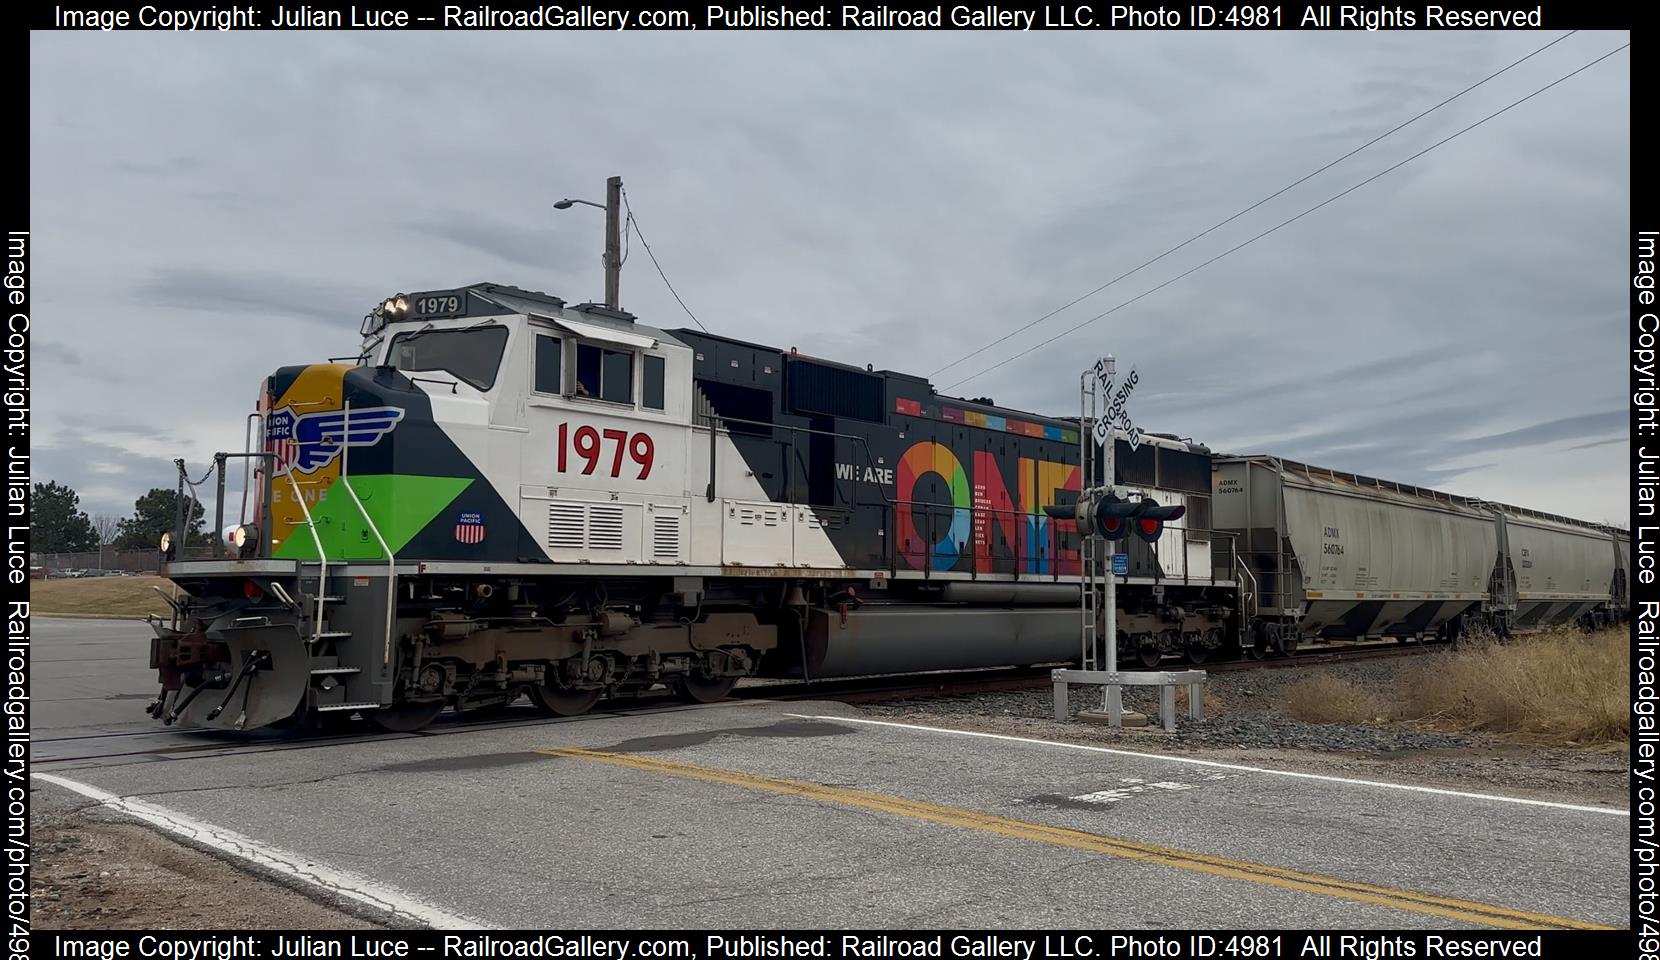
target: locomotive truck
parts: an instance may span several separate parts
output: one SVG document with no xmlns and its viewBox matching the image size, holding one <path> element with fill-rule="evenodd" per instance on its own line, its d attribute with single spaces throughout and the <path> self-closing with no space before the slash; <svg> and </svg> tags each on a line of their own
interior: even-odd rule
<svg viewBox="0 0 1660 960">
<path fill-rule="evenodd" d="M 691 701 L 716 701 L 747 675 L 822 678 L 1068 661 L 1079 654 L 1080 531 L 1065 509 L 1106 478 L 1080 476 L 1080 420 L 1046 417 L 939 394 L 925 379 L 695 331 L 650 328 L 622 311 L 493 283 L 388 297 L 364 318 L 357 357 L 279 369 L 262 383 L 244 451 L 216 456 L 215 530 L 226 528 L 226 479 L 241 466 L 246 481 L 229 538 L 192 552 L 183 515 L 161 545 L 165 573 L 179 588 L 171 619 L 156 622 L 151 658 L 163 686 L 149 712 L 168 723 L 237 729 L 362 717 L 387 730 L 417 730 L 450 706 L 466 714 L 493 711 L 525 694 L 547 714 L 579 715 L 600 700 L 666 686 Z M 1169 655 L 1199 662 L 1231 648 L 1259 652 L 1347 629 L 1420 636 L 1476 614 L 1535 624 L 1620 610 L 1619 573 L 1587 576 L 1501 597 L 1486 580 L 1504 565 L 1506 535 L 1530 553 L 1517 572 L 1532 570 L 1562 537 L 1605 544 L 1609 564 L 1621 563 L 1615 532 L 1558 518 L 1517 517 L 1495 525 L 1492 508 L 1463 500 L 1419 524 L 1428 544 L 1436 523 L 1489 524 L 1496 542 L 1456 545 L 1459 582 L 1383 605 L 1371 621 L 1332 606 L 1323 550 L 1311 537 L 1332 483 L 1351 483 L 1377 502 L 1382 482 L 1338 481 L 1281 460 L 1215 458 L 1202 444 L 1152 434 L 1133 445 L 1118 437 L 1114 479 L 1181 518 L 1122 543 L 1128 564 L 1117 593 L 1120 655 L 1153 667 Z M 1382 549 L 1391 528 L 1339 519 L 1343 550 Z M 1362 571 L 1334 573 L 1353 593 L 1402 592 L 1372 560 Z M 198 487 L 180 463 L 180 502 Z M 1586 547 L 1570 563 L 1600 563 Z M 1405 493 L 1404 516 L 1425 505 Z"/>
</svg>

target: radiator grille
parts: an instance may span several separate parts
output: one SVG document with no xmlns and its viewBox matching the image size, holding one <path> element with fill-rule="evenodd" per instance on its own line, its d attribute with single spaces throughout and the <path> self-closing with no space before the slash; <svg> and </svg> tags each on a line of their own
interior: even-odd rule
<svg viewBox="0 0 1660 960">
<path fill-rule="evenodd" d="M 673 561 L 679 559 L 681 542 L 681 517 L 677 514 L 657 514 L 652 517 L 651 541 L 652 555 L 654 559 Z"/>
<path fill-rule="evenodd" d="M 624 512 L 622 507 L 608 504 L 592 504 L 589 508 L 588 546 L 593 549 L 602 550 L 621 550 L 623 546 L 623 524 Z"/>
<path fill-rule="evenodd" d="M 547 544 L 549 548 L 574 549 L 581 549 L 585 544 L 586 509 L 582 503 L 554 502 L 549 505 Z"/>
</svg>

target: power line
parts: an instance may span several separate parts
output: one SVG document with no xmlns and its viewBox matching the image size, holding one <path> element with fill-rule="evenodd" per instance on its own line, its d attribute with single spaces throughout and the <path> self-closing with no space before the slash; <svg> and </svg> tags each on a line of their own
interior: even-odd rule
<svg viewBox="0 0 1660 960">
<path fill-rule="evenodd" d="M 622 197 L 628 223 L 632 224 L 634 234 L 640 236 L 642 246 L 668 289 L 682 308 L 699 328 L 707 332 L 707 327 L 692 313 L 666 276 L 645 238 L 629 205 L 625 188 L 622 192 Z"/>
<path fill-rule="evenodd" d="M 944 389 L 952 389 L 1032 353 L 1158 291 L 1279 230 L 1401 167 L 1582 72 L 1619 52 L 1630 48 L 1628 43 L 1608 52 L 1563 76 L 1425 148 L 1284 221 L 1165 281 L 1152 288 L 1031 347 L 949 385 Z"/>
<path fill-rule="evenodd" d="M 1564 40 L 1578 32 L 1574 29 L 1412 117 L 1208 228 L 1067 303 L 960 358 L 932 372 L 933 377 L 994 347 L 1095 295 L 1217 230 L 1397 132 Z"/>
</svg>

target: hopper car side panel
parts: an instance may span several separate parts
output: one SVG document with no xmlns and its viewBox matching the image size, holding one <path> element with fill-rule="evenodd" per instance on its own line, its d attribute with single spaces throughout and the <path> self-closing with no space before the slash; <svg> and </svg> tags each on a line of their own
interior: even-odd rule
<svg viewBox="0 0 1660 960">
<path fill-rule="evenodd" d="M 1513 622 L 1522 627 L 1561 625 L 1572 621 L 1613 600 L 1618 561 L 1610 545 L 1612 537 L 1605 531 L 1555 522 L 1546 519 L 1508 514 L 1506 520 L 1511 565 L 1515 579 L 1516 609 Z"/>
<path fill-rule="evenodd" d="M 1269 458 L 1217 458 L 1218 527 L 1237 532 L 1249 546 L 1248 563 L 1264 585 L 1265 615 L 1282 619 L 1306 637 L 1347 638 L 1386 635 L 1420 636 L 1433 633 L 1481 604 L 1497 553 L 1497 538 L 1491 518 L 1476 509 Z"/>
</svg>

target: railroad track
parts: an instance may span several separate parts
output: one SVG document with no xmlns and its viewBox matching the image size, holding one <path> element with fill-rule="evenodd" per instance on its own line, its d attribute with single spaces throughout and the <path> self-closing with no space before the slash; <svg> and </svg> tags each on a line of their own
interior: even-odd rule
<svg viewBox="0 0 1660 960">
<path fill-rule="evenodd" d="M 145 730 L 35 738 L 35 765 L 44 769 L 69 769 L 75 766 L 217 758 L 229 755 L 321 748 L 400 739 L 438 737 L 508 728 L 524 728 L 582 722 L 602 718 L 695 709 L 664 692 L 605 702 L 606 707 L 578 717 L 543 717 L 522 703 L 489 720 L 469 719 L 448 712 L 427 729 L 408 734 L 361 731 L 295 733 L 263 730 L 240 734 L 217 731 Z M 754 681 L 736 688 L 731 699 L 745 701 L 833 700 L 848 703 L 970 695 L 1047 686 L 1050 682 L 1050 667 L 1026 667 L 898 677 L 890 676 L 814 681 Z M 1285 657 L 1223 661 L 1198 665 L 1208 672 L 1291 668 L 1362 660 L 1419 655 L 1447 648 L 1443 645 L 1384 643 L 1358 644 L 1337 649 L 1313 648 Z M 1168 669 L 1185 666 L 1172 662 Z"/>
<path fill-rule="evenodd" d="M 852 702 L 932 696 L 956 696 L 1044 686 L 1050 684 L 1050 666 L 914 676 L 865 678 L 811 683 L 789 681 L 739 688 L 733 695 L 766 699 L 829 699 Z M 1172 660 L 1158 669 L 1200 669 L 1214 673 L 1259 669 L 1280 669 L 1365 660 L 1421 655 L 1447 649 L 1444 644 L 1402 643 L 1383 641 L 1308 648 L 1289 656 L 1207 662 L 1196 666 Z M 1145 670 L 1141 665 L 1131 665 L 1124 669 Z"/>
</svg>

